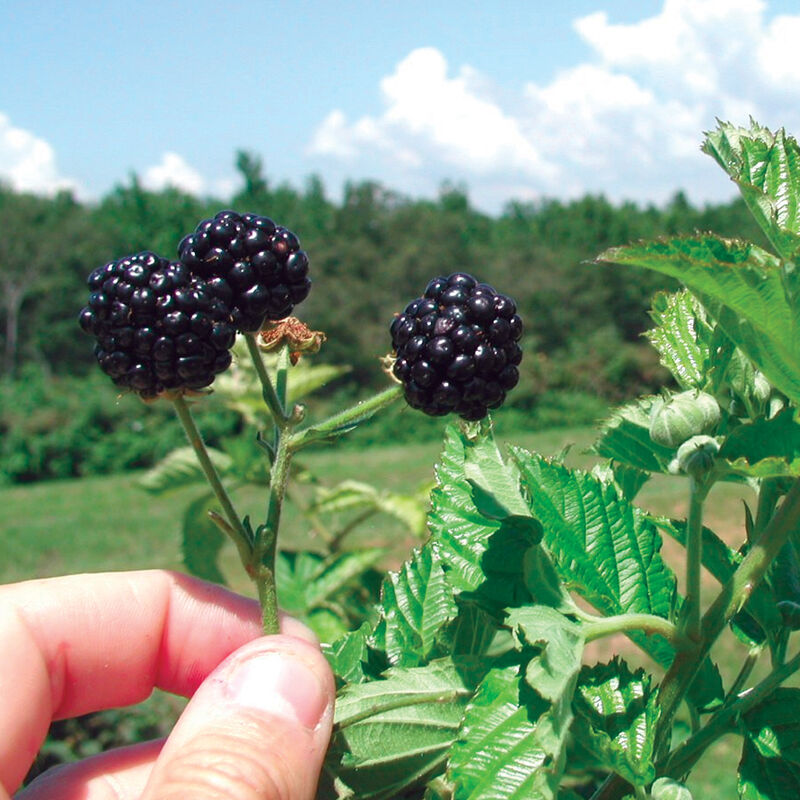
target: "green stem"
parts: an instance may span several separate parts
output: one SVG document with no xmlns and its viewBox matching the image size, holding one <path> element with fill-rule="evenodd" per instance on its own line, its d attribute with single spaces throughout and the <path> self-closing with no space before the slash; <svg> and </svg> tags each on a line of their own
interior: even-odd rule
<svg viewBox="0 0 800 800">
<path fill-rule="evenodd" d="M 718 637 L 732 617 L 743 607 L 793 530 L 800 524 L 800 481 L 796 479 L 777 512 L 763 530 L 749 551 L 701 620 L 701 641 L 692 649 L 678 651 L 659 689 L 659 703 L 661 712 L 656 731 L 656 753 L 668 736 L 676 710 L 697 673 L 700 666 Z M 615 775 L 609 777 L 591 800 L 616 800 L 626 794 L 628 785 L 624 779 Z"/>
<path fill-rule="evenodd" d="M 288 344 L 284 343 L 279 350 L 277 367 L 276 372 L 276 393 L 281 406 L 285 411 L 288 407 L 287 402 L 288 373 L 290 362 L 290 352 Z"/>
<path fill-rule="evenodd" d="M 685 645 L 685 640 L 675 625 L 668 620 L 658 616 L 644 613 L 636 613 L 624 614 L 606 617 L 598 617 L 581 612 L 580 617 L 587 623 L 585 630 L 587 642 L 618 633 L 636 630 L 641 630 L 648 634 L 659 634 L 673 644 L 675 648 Z"/>
<path fill-rule="evenodd" d="M 793 658 L 770 673 L 764 680 L 751 690 L 741 695 L 733 702 L 717 712 L 704 728 L 686 740 L 670 754 L 663 769 L 658 773 L 676 779 L 687 773 L 696 763 L 710 744 L 730 730 L 737 718 L 759 703 L 768 696 L 785 680 L 800 669 L 800 652 Z"/>
<path fill-rule="evenodd" d="M 176 412 L 208 482 L 222 508 L 229 525 L 225 529 L 236 546 L 243 565 L 248 569 L 252 554 L 250 538 L 233 506 L 229 496 L 226 491 L 212 462 L 200 433 L 196 426 L 188 405 L 182 395 L 176 395 L 172 399 Z"/>
<path fill-rule="evenodd" d="M 330 417 L 322 422 L 307 427 L 292 434 L 288 445 L 292 452 L 296 452 L 313 442 L 325 439 L 352 428 L 360 422 L 372 416 L 378 411 L 390 405 L 402 396 L 403 389 L 401 385 L 395 385 L 372 397 Z"/>
<path fill-rule="evenodd" d="M 270 378 L 257 343 L 256 334 L 248 333 L 243 335 L 262 388 L 262 396 L 275 422 L 278 427 L 285 427 L 288 421 L 288 417 Z"/>
<path fill-rule="evenodd" d="M 262 609 L 262 616 L 265 634 L 275 633 L 279 631 L 275 577 L 275 564 L 278 532 L 283 501 L 285 495 L 291 460 L 291 452 L 288 447 L 289 438 L 285 431 L 278 429 L 276 451 L 272 467 L 266 521 L 257 531 L 253 557 L 256 564 L 256 577 Z"/>
<path fill-rule="evenodd" d="M 686 543 L 687 560 L 686 565 L 686 589 L 685 612 L 682 628 L 690 639 L 696 641 L 700 638 L 701 608 L 702 529 L 702 522 L 703 504 L 709 488 L 692 476 L 689 480 L 690 490 L 690 503 L 687 517 L 686 534 L 687 538 Z"/>
</svg>

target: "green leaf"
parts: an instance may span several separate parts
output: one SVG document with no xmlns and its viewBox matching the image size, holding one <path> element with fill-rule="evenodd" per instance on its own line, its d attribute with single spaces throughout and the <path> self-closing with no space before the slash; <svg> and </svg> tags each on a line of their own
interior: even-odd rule
<svg viewBox="0 0 800 800">
<path fill-rule="evenodd" d="M 367 666 L 369 659 L 367 642 L 371 633 L 371 625 L 365 621 L 357 630 L 346 633 L 331 644 L 323 646 L 323 650 L 335 675 L 347 684 L 364 683 L 368 678 Z"/>
<path fill-rule="evenodd" d="M 297 552 L 281 551 L 276 558 L 276 579 L 281 607 L 294 614 L 305 615 L 331 600 L 357 578 L 377 563 L 385 552 L 380 547 L 342 552 L 326 556 L 306 551 Z"/>
<path fill-rule="evenodd" d="M 719 458 L 725 459 L 729 470 L 741 475 L 763 478 L 788 476 L 793 477 L 800 476 L 800 422 L 797 409 L 786 408 L 770 420 L 761 420 L 738 426 L 727 437 L 719 453 Z"/>
<path fill-rule="evenodd" d="M 554 798 L 560 773 L 553 771 L 552 757 L 546 742 L 540 741 L 539 720 L 531 721 L 527 707 L 520 703 L 520 669 L 517 664 L 503 669 L 493 669 L 488 673 L 468 707 L 448 764 L 448 778 L 455 786 L 454 800 L 525 799 Z"/>
<path fill-rule="evenodd" d="M 703 150 L 714 158 L 737 184 L 748 207 L 758 223 L 779 254 L 786 259 L 794 259 L 800 249 L 800 150 L 794 138 L 788 137 L 783 128 L 774 133 L 752 120 L 749 129 L 719 122 L 716 130 L 706 134 Z"/>
<path fill-rule="evenodd" d="M 516 446 L 511 452 L 519 468 L 531 511 L 544 527 L 544 540 L 554 557 L 562 579 L 597 609 L 606 615 L 630 612 L 650 613 L 667 618 L 671 612 L 676 579 L 660 557 L 661 539 L 655 526 L 642 511 L 623 498 L 612 484 L 602 482 L 589 474 L 549 462 Z"/>
<path fill-rule="evenodd" d="M 431 658 L 441 629 L 454 619 L 458 612 L 451 585 L 446 581 L 441 562 L 429 545 L 413 552 L 410 560 L 406 561 L 398 572 L 390 572 L 385 579 L 382 587 L 381 606 L 382 616 L 385 622 L 385 651 L 390 664 L 394 666 L 419 666 Z"/>
<path fill-rule="evenodd" d="M 580 673 L 574 704 L 576 719 L 573 731 L 592 752 L 603 767 L 620 775 L 633 785 L 645 786 L 654 779 L 653 751 L 655 726 L 659 713 L 656 693 L 651 691 L 649 675 L 642 669 L 632 672 L 624 662 L 615 658 L 612 662 L 583 668 Z"/>
<path fill-rule="evenodd" d="M 220 552 L 227 538 L 209 517 L 208 512 L 217 505 L 214 496 L 209 492 L 192 501 L 185 509 L 182 524 L 182 552 L 184 564 L 190 573 L 205 580 L 224 585 L 226 581 L 217 563 Z"/>
<path fill-rule="evenodd" d="M 800 794 L 800 688 L 778 688 L 763 702 L 746 713 L 743 718 L 745 738 L 739 769 L 739 797 L 743 800 L 795 800 Z"/>
<path fill-rule="evenodd" d="M 379 490 L 368 484 L 348 479 L 330 488 L 320 488 L 310 509 L 317 513 L 332 513 L 353 510 L 372 510 L 385 513 L 395 518 L 412 531 L 420 539 L 427 531 L 427 499 L 429 487 L 425 486 L 425 491 L 412 495 L 398 493 L 385 490 Z"/>
<path fill-rule="evenodd" d="M 800 361 L 797 344 L 800 339 L 800 273 L 792 262 L 781 262 L 771 254 L 750 243 L 724 239 L 708 234 L 702 236 L 668 239 L 606 250 L 597 261 L 636 266 L 656 271 L 679 279 L 694 293 L 728 336 L 767 378 L 770 383 L 796 402 L 800 402 Z"/>
<path fill-rule="evenodd" d="M 484 445 L 480 436 L 477 441 L 471 440 L 453 424 L 446 429 L 443 453 L 436 467 L 437 484 L 431 495 L 432 504 L 429 521 L 433 547 L 444 568 L 447 579 L 457 592 L 475 593 L 487 607 L 502 608 L 521 604 L 532 599 L 525 585 L 523 562 L 526 551 L 535 543 L 529 531 L 514 525 L 505 527 L 503 522 L 480 512 L 473 499 L 474 487 L 465 476 L 468 461 L 500 458 L 493 444 Z M 503 508 L 509 503 L 510 490 L 504 488 L 500 494 Z"/>
<path fill-rule="evenodd" d="M 515 663 L 493 669 L 487 674 L 468 707 L 448 765 L 448 779 L 456 786 L 455 800 L 530 798 L 534 800 L 555 798 L 564 769 L 565 744 L 572 716 L 571 703 L 580 666 L 584 643 L 581 626 L 546 605 L 510 610 L 507 623 L 513 630 L 522 656 L 528 663 Z"/>
<path fill-rule="evenodd" d="M 483 662 L 443 659 L 423 667 L 388 670 L 384 679 L 347 685 L 336 700 L 334 736 L 328 756 L 339 779 L 361 800 L 379 800 L 398 797 L 413 787 L 421 788 L 427 780 L 443 771 L 451 747 L 456 738 L 466 705 L 475 688 L 490 665 Z"/>
<path fill-rule="evenodd" d="M 642 487 L 650 479 L 650 474 L 644 471 L 631 466 L 610 461 L 595 465 L 590 473 L 601 481 L 606 483 L 613 482 L 623 498 L 632 502 Z"/>
<path fill-rule="evenodd" d="M 136 482 L 139 487 L 153 494 L 160 494 L 189 485 L 205 482 L 205 476 L 193 448 L 189 445 L 175 449 L 153 467 L 145 472 Z M 230 468 L 232 462 L 229 456 L 218 450 L 207 448 L 207 452 L 218 473 L 223 474 Z"/>
<path fill-rule="evenodd" d="M 591 449 L 598 455 L 635 469 L 647 472 L 660 472 L 667 473 L 669 465 L 675 454 L 675 450 L 651 441 L 649 432 L 651 408 L 660 399 L 656 397 L 645 397 L 615 410 L 601 428 L 600 436 Z"/>
<path fill-rule="evenodd" d="M 650 314 L 657 326 L 645 333 L 647 337 L 659 353 L 661 362 L 672 374 L 682 389 L 704 389 L 707 381 L 707 372 L 713 328 L 708 322 L 705 311 L 696 299 L 686 289 L 675 293 L 658 292 L 653 299 Z"/>
</svg>

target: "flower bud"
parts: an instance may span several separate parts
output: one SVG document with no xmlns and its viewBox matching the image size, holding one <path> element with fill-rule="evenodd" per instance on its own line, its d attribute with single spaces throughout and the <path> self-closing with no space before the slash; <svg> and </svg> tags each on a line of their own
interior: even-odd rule
<svg viewBox="0 0 800 800">
<path fill-rule="evenodd" d="M 691 390 L 674 395 L 666 400 L 658 399 L 651 409 L 649 433 L 652 441 L 674 449 L 691 437 L 713 432 L 720 420 L 720 408 L 714 396 L 698 390 Z"/>
<path fill-rule="evenodd" d="M 686 440 L 678 449 L 674 463 L 678 471 L 699 479 L 712 468 L 717 454 L 720 448 L 720 443 L 716 438 L 705 435 L 697 435 Z"/>
</svg>

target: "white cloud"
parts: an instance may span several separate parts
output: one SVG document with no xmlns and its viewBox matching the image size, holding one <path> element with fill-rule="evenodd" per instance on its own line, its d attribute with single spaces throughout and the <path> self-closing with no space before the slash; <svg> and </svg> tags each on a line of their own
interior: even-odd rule
<svg viewBox="0 0 800 800">
<path fill-rule="evenodd" d="M 157 192 L 162 190 L 169 186 L 190 194 L 201 195 L 205 189 L 206 182 L 200 173 L 188 164 L 184 158 L 178 154 L 170 151 L 163 154 L 161 163 L 146 168 L 142 176 L 142 184 L 146 189 Z"/>
<path fill-rule="evenodd" d="M 733 188 L 711 161 L 698 152 L 703 130 L 712 128 L 717 117 L 745 125 L 750 114 L 767 126 L 800 130 L 800 63 L 794 48 L 800 37 L 800 15 L 784 15 L 767 21 L 767 4 L 761 0 L 664 0 L 660 12 L 632 24 L 615 24 L 603 10 L 575 20 L 573 29 L 593 51 L 589 60 L 557 73 L 546 85 L 529 80 L 521 87 L 497 87 L 467 64 L 452 70 L 442 53 L 431 47 L 412 50 L 380 84 L 383 113 L 349 120 L 341 110 L 333 109 L 318 127 L 309 146 L 309 154 L 345 163 L 351 174 L 359 169 L 363 176 L 381 174 L 389 185 L 406 191 L 424 186 L 432 194 L 443 177 L 467 182 L 473 200 L 481 207 L 496 211 L 509 196 L 570 195 L 601 191 L 614 198 L 661 202 L 683 187 L 696 202 L 731 197 Z"/>
<path fill-rule="evenodd" d="M 49 195 L 65 189 L 75 191 L 77 195 L 82 193 L 77 183 L 73 180 L 61 175 L 57 167 L 54 150 L 47 141 L 26 130 L 13 126 L 8 116 L 0 113 L 0 180 L 7 182 L 14 190 Z"/>
</svg>

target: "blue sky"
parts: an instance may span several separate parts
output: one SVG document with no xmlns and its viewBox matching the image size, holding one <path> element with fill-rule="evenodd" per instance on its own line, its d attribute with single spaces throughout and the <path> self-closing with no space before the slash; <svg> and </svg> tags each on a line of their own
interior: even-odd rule
<svg viewBox="0 0 800 800">
<path fill-rule="evenodd" d="M 751 114 L 765 124 L 800 132 L 800 60 L 796 58 L 800 13 L 796 0 L 650 0 L 474 2 L 459 0 L 388 2 L 150 2 L 0 3 L 0 179 L 20 189 L 46 193 L 67 185 L 84 199 L 94 200 L 134 172 L 152 189 L 171 183 L 198 194 L 226 194 L 237 184 L 233 152 L 242 147 L 262 156 L 270 181 L 300 184 L 309 173 L 319 174 L 335 198 L 344 180 L 372 178 L 413 196 L 433 196 L 444 179 L 465 184 L 476 206 L 496 213 L 509 198 L 574 197 L 589 191 L 641 202 L 662 202 L 683 187 L 696 202 L 729 198 L 733 187 L 698 149 L 702 133 L 719 117 L 744 124 Z"/>
</svg>

